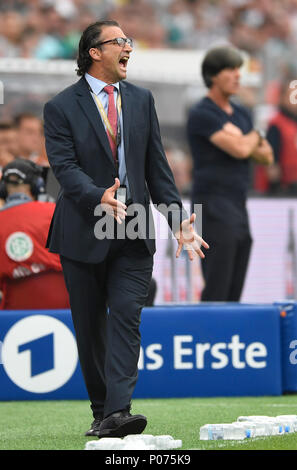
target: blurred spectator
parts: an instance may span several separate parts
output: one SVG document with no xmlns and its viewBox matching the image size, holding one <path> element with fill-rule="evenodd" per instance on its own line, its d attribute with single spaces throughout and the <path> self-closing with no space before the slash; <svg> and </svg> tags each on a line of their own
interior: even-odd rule
<svg viewBox="0 0 297 470">
<path fill-rule="evenodd" d="M 21 54 L 21 37 L 25 27 L 25 22 L 24 18 L 20 14 L 15 11 L 9 11 L 4 13 L 0 17 L 0 29 L 1 33 L 0 38 L 0 56 L 7 57 L 19 57 Z"/>
<path fill-rule="evenodd" d="M 17 131 L 15 125 L 12 121 L 4 121 L 0 122 L 0 152 L 6 151 L 5 152 L 10 154 L 14 157 L 17 156 L 18 152 L 17 137 Z M 0 166 L 4 166 L 1 163 L 0 164 Z"/>
<path fill-rule="evenodd" d="M 268 168 L 259 167 L 256 177 L 256 188 L 261 192 L 268 192 L 273 195 L 274 194 L 292 196 L 297 196 L 297 113 L 296 90 L 290 88 L 290 84 L 293 80 L 293 77 L 285 79 L 280 88 L 280 96 L 278 109 L 272 117 L 269 122 L 267 133 L 267 138 L 273 148 L 275 160 L 275 164 Z"/>
<path fill-rule="evenodd" d="M 34 55 L 37 59 L 52 59 L 67 58 L 71 57 L 66 47 L 63 42 L 63 40 L 66 36 L 68 32 L 67 25 L 67 20 L 60 15 L 55 7 L 50 5 L 48 6 L 44 6 L 40 11 L 40 16 L 43 26 L 43 34 L 40 38 L 35 50 Z"/>
<path fill-rule="evenodd" d="M 165 150 L 167 159 L 173 173 L 176 185 L 179 192 L 183 197 L 189 197 L 191 193 L 191 185 L 192 177 L 191 173 L 192 169 L 192 160 L 182 151 L 178 149 L 174 148 L 166 148 Z"/>
<path fill-rule="evenodd" d="M 29 113 L 23 113 L 15 117 L 15 123 L 17 131 L 18 152 L 17 156 L 23 158 L 36 162 L 40 157 L 42 153 L 43 149 L 44 142 L 43 131 L 43 125 L 41 119 L 33 114 Z"/>
<path fill-rule="evenodd" d="M 194 29 L 195 25 L 195 17 L 191 13 L 188 7 L 187 3 L 182 0 L 174 0 L 169 6 L 165 18 L 165 22 L 167 29 L 168 42 L 173 46 L 185 46 L 188 42 L 188 38 Z"/>
<path fill-rule="evenodd" d="M 5 203 L 0 210 L 0 288 L 3 294 L 0 309 L 26 309 L 69 308 L 68 297 L 58 255 L 50 253 L 45 247 L 49 226 L 55 207 L 55 203 L 35 201 L 39 193 L 43 190 L 44 182 L 41 177 L 41 169 L 32 162 L 22 159 L 16 159 L 4 168 L 1 182 L 0 197 L 5 198 Z"/>
<path fill-rule="evenodd" d="M 168 8 L 167 14 L 165 16 L 165 23 L 167 27 L 168 39 L 169 46 L 192 48 L 197 48 L 201 49 L 209 47 L 209 45 L 218 41 L 226 40 L 228 37 L 228 16 L 229 10 L 227 2 L 211 2 L 203 0 L 197 1 L 174 0 Z"/>
<path fill-rule="evenodd" d="M 165 47 L 166 32 L 164 28 L 157 17 L 156 12 L 151 3 L 146 0 L 133 0 L 113 9 L 109 13 L 109 19 L 114 19 L 120 23 L 127 36 L 135 39 L 139 47 L 160 48 Z"/>
<path fill-rule="evenodd" d="M 2 174 L 2 168 L 4 167 L 9 163 L 14 160 L 14 156 L 10 153 L 5 150 L 0 150 L 0 178 Z"/>
<path fill-rule="evenodd" d="M 2 168 L 6 166 L 10 162 L 14 159 L 17 154 L 17 142 L 16 135 L 17 135 L 14 123 L 9 121 L 4 122 L 0 122 L 0 178 L 1 176 L 1 172 Z"/>
</svg>

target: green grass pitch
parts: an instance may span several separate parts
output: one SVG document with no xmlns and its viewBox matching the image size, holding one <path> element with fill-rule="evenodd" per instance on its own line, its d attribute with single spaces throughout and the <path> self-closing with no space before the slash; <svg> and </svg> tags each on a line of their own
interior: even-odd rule
<svg viewBox="0 0 297 470">
<path fill-rule="evenodd" d="M 251 439 L 240 441 L 199 441 L 199 427 L 208 423 L 233 422 L 239 415 L 263 415 L 274 416 L 282 414 L 297 414 L 297 396 L 293 395 L 275 397 L 203 398 L 171 399 L 138 399 L 133 401 L 132 414 L 142 413 L 148 417 L 148 423 L 145 433 L 156 435 L 168 434 L 183 441 L 183 450 L 198 449 L 215 450 L 297 450 L 297 434 Z M 94 438 L 85 438 L 84 433 L 88 428 L 92 420 L 88 401 L 29 401 L 25 402 L 0 402 L 0 450 L 83 450 L 87 441 Z"/>
</svg>

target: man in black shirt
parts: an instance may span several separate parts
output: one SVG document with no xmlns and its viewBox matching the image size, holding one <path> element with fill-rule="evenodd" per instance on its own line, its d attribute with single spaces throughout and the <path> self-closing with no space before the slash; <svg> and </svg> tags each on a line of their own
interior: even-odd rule
<svg viewBox="0 0 297 470">
<path fill-rule="evenodd" d="M 246 202 L 249 174 L 249 162 L 251 158 L 261 164 L 270 164 L 274 160 L 271 147 L 259 131 L 255 130 L 248 112 L 240 105 L 230 101 L 230 97 L 239 91 L 240 69 L 243 61 L 238 51 L 229 47 L 221 47 L 210 50 L 206 55 L 202 64 L 202 74 L 205 84 L 209 89 L 208 94 L 191 109 L 187 125 L 188 137 L 194 162 L 194 181 L 192 199 L 193 204 L 202 203 L 202 227 L 204 236 L 211 246 L 207 259 L 203 260 L 202 266 L 205 284 L 201 299 L 205 301 L 239 301 L 247 268 L 252 241 L 250 233 Z"/>
</svg>

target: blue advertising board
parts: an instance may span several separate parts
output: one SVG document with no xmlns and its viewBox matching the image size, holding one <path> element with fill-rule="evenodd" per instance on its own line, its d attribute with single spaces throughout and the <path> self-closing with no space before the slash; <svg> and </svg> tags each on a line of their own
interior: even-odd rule
<svg viewBox="0 0 297 470">
<path fill-rule="evenodd" d="M 267 305 L 214 304 L 202 305 L 194 306 L 155 307 L 143 309 L 141 327 L 141 351 L 139 361 L 139 378 L 134 394 L 134 398 L 268 395 L 278 395 L 282 393 L 280 326 L 280 307 Z M 75 337 L 70 312 L 66 310 L 42 311 L 2 311 L 0 315 L 0 340 L 2 346 L 0 360 L 0 400 L 79 399 L 86 399 L 87 395 L 78 361 Z"/>
<path fill-rule="evenodd" d="M 135 392 L 135 397 L 165 397 L 271 395 L 282 394 L 281 372 L 280 323 L 279 309 L 271 306 L 228 304 L 201 305 L 192 307 L 156 308 L 143 315 L 141 324 L 142 338 L 142 346 L 139 366 L 140 376 Z"/>
<path fill-rule="evenodd" d="M 293 301 L 276 302 L 280 309 L 281 323 L 281 343 L 282 349 L 281 353 L 282 369 L 283 392 L 297 392 L 297 304 Z"/>
</svg>

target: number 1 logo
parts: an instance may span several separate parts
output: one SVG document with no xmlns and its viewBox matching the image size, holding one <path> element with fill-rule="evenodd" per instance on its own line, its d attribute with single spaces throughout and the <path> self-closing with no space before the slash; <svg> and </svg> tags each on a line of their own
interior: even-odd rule
<svg viewBox="0 0 297 470">
<path fill-rule="evenodd" d="M 45 315 L 33 315 L 24 318 L 13 325 L 7 333 L 4 339 L 2 349 L 2 356 L 3 366 L 9 378 L 18 386 L 27 391 L 35 393 L 47 393 L 55 390 L 63 386 L 72 376 L 75 371 L 78 359 L 76 343 L 74 336 L 67 326 L 62 322 L 53 317 Z"/>
</svg>

